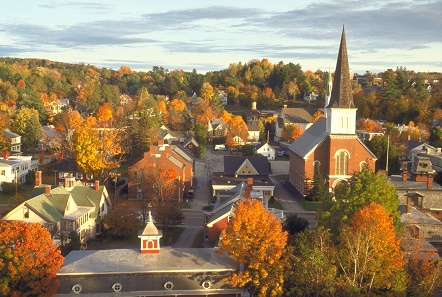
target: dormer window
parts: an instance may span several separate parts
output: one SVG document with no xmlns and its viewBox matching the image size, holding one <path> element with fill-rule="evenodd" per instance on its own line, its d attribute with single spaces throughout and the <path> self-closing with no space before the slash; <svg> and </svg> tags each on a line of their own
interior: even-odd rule
<svg viewBox="0 0 442 297">
<path fill-rule="evenodd" d="M 23 210 L 23 215 L 25 219 L 29 218 L 29 209 L 26 207 L 24 207 Z"/>
</svg>

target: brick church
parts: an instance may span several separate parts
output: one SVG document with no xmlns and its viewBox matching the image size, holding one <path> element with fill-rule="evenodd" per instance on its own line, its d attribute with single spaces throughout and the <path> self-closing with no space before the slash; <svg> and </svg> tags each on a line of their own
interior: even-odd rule
<svg viewBox="0 0 442 297">
<path fill-rule="evenodd" d="M 320 118 L 295 141 L 290 146 L 290 159 L 289 180 L 301 194 L 306 195 L 312 186 L 315 168 L 318 167 L 327 185 L 331 189 L 335 188 L 338 184 L 349 179 L 353 173 L 366 166 L 374 170 L 376 157 L 355 134 L 356 124 L 356 109 L 353 99 L 344 28 L 343 27 L 333 84 L 326 97 L 325 108 L 325 118 Z"/>
</svg>

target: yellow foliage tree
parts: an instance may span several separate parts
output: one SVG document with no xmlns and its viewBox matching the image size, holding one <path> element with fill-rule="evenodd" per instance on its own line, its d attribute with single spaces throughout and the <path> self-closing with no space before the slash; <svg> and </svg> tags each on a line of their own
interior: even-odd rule
<svg viewBox="0 0 442 297">
<path fill-rule="evenodd" d="M 221 235 L 220 252 L 225 253 L 234 258 L 238 268 L 238 270 L 232 273 L 225 281 L 234 286 L 243 287 L 250 292 L 252 296 L 264 297 L 271 296 L 281 296 L 283 291 L 282 287 L 284 279 L 284 271 L 288 266 L 288 259 L 289 251 L 286 247 L 287 239 L 287 233 L 282 231 L 282 227 L 280 221 L 271 213 L 265 209 L 260 201 L 248 199 L 246 202 L 240 201 L 235 211 L 235 214 L 226 229 L 222 230 Z"/>
<path fill-rule="evenodd" d="M 224 123 L 228 123 L 230 122 L 232 118 L 232 114 L 223 109 L 221 113 L 221 117 L 220 115 L 221 121 L 222 119 Z"/>
<path fill-rule="evenodd" d="M 123 152 L 121 144 L 119 130 L 111 128 L 98 128 L 96 118 L 92 117 L 88 117 L 79 128 L 75 130 L 74 137 L 74 150 L 77 164 L 82 171 L 97 176 L 101 179 L 106 178 L 109 172 L 119 167 L 120 158 Z"/>
<path fill-rule="evenodd" d="M 212 86 L 209 82 L 204 82 L 201 88 L 201 93 L 200 97 L 206 101 L 209 102 L 214 96 L 215 95 L 214 90 Z"/>
<path fill-rule="evenodd" d="M 287 124 L 289 125 L 285 125 L 282 130 L 282 139 L 285 141 L 292 142 L 294 141 L 302 135 L 303 132 L 302 127 L 296 124 Z"/>
</svg>

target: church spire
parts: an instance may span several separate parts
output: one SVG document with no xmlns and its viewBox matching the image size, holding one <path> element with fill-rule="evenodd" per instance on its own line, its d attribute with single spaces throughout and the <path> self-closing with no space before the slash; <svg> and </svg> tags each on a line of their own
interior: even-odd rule
<svg viewBox="0 0 442 297">
<path fill-rule="evenodd" d="M 327 108 L 355 108 L 353 100 L 352 89 L 350 75 L 350 70 L 349 68 L 344 27 L 343 25 L 341 40 L 333 83 L 332 91 L 329 104 L 328 104 Z"/>
</svg>

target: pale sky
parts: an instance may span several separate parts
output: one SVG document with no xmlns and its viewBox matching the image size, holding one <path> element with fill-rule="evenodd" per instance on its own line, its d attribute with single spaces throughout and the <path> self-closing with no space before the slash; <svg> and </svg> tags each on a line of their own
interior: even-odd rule
<svg viewBox="0 0 442 297">
<path fill-rule="evenodd" d="M 148 71 L 154 66 L 161 66 L 170 70 L 179 69 L 190 71 L 194 69 L 201 73 L 228 68 L 229 64 L 267 58 L 273 65 L 280 62 L 300 64 L 303 70 L 334 70 L 339 46 L 342 24 L 345 28 L 350 67 L 354 73 L 362 74 L 368 71 L 376 73 L 402 66 L 418 72 L 442 72 L 442 0 L 410 0 L 406 1 L 380 0 L 329 0 L 325 1 L 287 0 L 225 0 L 221 1 L 199 0 L 127 0 L 123 1 L 105 0 L 88 1 L 52 0 L 16 0 L 2 2 L 0 26 L 0 57 L 39 58 L 69 63 L 84 63 L 118 70 L 123 64 L 137 71 Z"/>
</svg>

